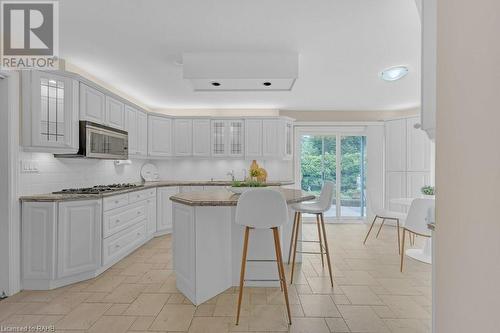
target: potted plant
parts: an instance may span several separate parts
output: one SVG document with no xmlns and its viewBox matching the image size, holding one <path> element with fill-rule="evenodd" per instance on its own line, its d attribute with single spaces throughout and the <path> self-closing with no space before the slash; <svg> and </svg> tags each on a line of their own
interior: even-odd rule
<svg viewBox="0 0 500 333">
<path fill-rule="evenodd" d="M 424 197 L 432 197 L 432 199 L 435 195 L 435 188 L 432 186 L 428 185 L 421 187 L 421 193 L 422 193 Z"/>
<path fill-rule="evenodd" d="M 266 187 L 267 187 L 267 184 L 260 182 L 256 180 L 249 180 L 245 181 L 233 181 L 230 187 L 228 187 L 228 190 L 236 194 L 240 194 L 248 190 L 257 188 Z"/>
</svg>

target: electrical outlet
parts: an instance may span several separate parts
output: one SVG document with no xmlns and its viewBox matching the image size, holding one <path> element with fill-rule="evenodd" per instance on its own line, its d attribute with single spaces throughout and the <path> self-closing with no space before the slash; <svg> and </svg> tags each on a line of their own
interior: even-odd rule
<svg viewBox="0 0 500 333">
<path fill-rule="evenodd" d="M 37 161 L 31 160 L 22 160 L 21 163 L 21 173 L 37 173 L 39 172 L 38 163 Z"/>
</svg>

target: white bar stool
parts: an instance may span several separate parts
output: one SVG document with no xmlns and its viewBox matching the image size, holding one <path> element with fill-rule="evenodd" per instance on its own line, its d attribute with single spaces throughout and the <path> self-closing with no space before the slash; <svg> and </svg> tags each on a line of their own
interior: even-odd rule
<svg viewBox="0 0 500 333">
<path fill-rule="evenodd" d="M 235 222 L 245 227 L 240 279 L 236 325 L 238 325 L 239 321 L 245 276 L 246 261 L 252 261 L 256 262 L 261 261 L 269 262 L 275 260 L 247 260 L 247 255 L 249 235 L 250 229 L 271 229 L 273 233 L 279 279 L 274 281 L 280 281 L 280 286 L 284 293 L 289 323 L 291 325 L 291 318 L 287 287 L 281 252 L 281 248 L 279 236 L 278 227 L 288 222 L 288 210 L 286 200 L 281 192 L 270 189 L 252 189 L 241 194 L 237 204 Z M 271 280 L 261 280 L 265 282 Z"/>
<path fill-rule="evenodd" d="M 432 237 L 431 231 L 427 226 L 427 218 L 429 215 L 434 213 L 435 205 L 435 200 L 432 199 L 418 198 L 413 200 L 408 212 L 407 220 L 403 228 L 403 232 L 401 250 L 401 262 L 400 271 L 403 272 L 403 264 L 405 253 L 405 235 L 407 231 L 415 235 L 422 236 L 428 238 Z"/>
<path fill-rule="evenodd" d="M 335 186 L 333 182 L 329 181 L 325 181 L 318 201 L 307 203 L 294 204 L 292 207 L 295 211 L 294 224 L 292 230 L 292 235 L 289 252 L 288 262 L 289 264 L 293 245 L 293 255 L 291 277 L 290 281 L 293 283 L 294 269 L 295 267 L 296 253 L 315 254 L 320 254 L 323 266 L 324 268 L 324 263 L 323 254 L 326 254 L 328 268 L 332 287 L 333 287 L 333 279 L 331 263 L 325 226 L 323 213 L 331 209 L 334 190 Z M 299 226 L 301 221 L 302 213 L 315 214 L 318 231 L 318 241 L 308 240 L 298 240 Z M 310 242 L 319 243 L 320 250 L 319 252 L 297 251 L 297 242 Z"/>
</svg>

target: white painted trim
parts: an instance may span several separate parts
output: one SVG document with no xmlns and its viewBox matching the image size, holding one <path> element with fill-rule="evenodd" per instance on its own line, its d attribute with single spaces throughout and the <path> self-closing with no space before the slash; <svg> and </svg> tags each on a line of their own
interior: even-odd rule
<svg viewBox="0 0 500 333">
<path fill-rule="evenodd" d="M 20 276 L 20 205 L 18 200 L 19 194 L 19 176 L 20 171 L 18 166 L 19 142 L 19 128 L 20 124 L 19 117 L 20 110 L 19 95 L 19 72 L 0 72 L 0 76 L 8 80 L 8 120 L 7 137 L 8 143 L 6 152 L 1 152 L 2 156 L 7 156 L 9 163 L 7 173 L 3 175 L 7 178 L 5 183 L 8 190 L 8 199 L 9 205 L 7 213 L 8 227 L 8 262 L 9 282 L 7 294 L 12 295 L 20 291 L 21 287 Z"/>
<path fill-rule="evenodd" d="M 310 126 L 315 126 L 328 127 L 337 126 L 343 128 L 350 126 L 384 126 L 384 121 L 351 121 L 347 122 L 339 121 L 295 121 L 294 124 L 295 127 Z"/>
</svg>

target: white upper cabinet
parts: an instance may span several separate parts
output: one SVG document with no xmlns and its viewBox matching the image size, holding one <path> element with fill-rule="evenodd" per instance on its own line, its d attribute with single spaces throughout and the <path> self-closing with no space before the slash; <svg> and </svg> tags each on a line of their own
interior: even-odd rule
<svg viewBox="0 0 500 333">
<path fill-rule="evenodd" d="M 138 141 L 137 146 L 137 156 L 145 157 L 148 156 L 148 118 L 147 114 L 141 111 L 137 111 L 137 137 Z"/>
<path fill-rule="evenodd" d="M 424 131 L 420 129 L 415 128 L 415 125 L 419 123 L 419 117 L 413 118 L 407 118 L 407 140 L 406 144 L 407 158 L 407 171 L 430 171 L 431 143 L 430 139 Z"/>
<path fill-rule="evenodd" d="M 124 103 L 113 98 L 109 96 L 106 96 L 105 101 L 106 108 L 105 117 L 105 125 L 122 130 L 126 130 L 125 125 L 125 114 Z"/>
<path fill-rule="evenodd" d="M 148 128 L 147 115 L 143 112 L 132 107 L 128 105 L 125 105 L 126 123 L 126 127 L 128 128 L 129 150 L 129 156 L 133 158 L 147 157 L 147 138 Z"/>
<path fill-rule="evenodd" d="M 406 119 L 402 119 L 398 120 L 393 120 L 385 122 L 385 130 L 386 162 L 386 171 L 406 171 L 406 132 L 407 128 L 406 123 Z"/>
<path fill-rule="evenodd" d="M 235 120 L 220 119 L 220 120 L 211 120 L 212 144 L 212 149 L 211 153 L 213 157 L 244 157 L 244 121 L 239 119 Z"/>
<path fill-rule="evenodd" d="M 173 123 L 174 125 L 173 133 L 174 141 L 174 152 L 175 156 L 191 156 L 193 147 L 193 124 L 191 119 L 175 119 Z"/>
<path fill-rule="evenodd" d="M 246 157 L 262 157 L 262 128 L 263 124 L 261 119 L 245 119 L 245 153 Z"/>
<path fill-rule="evenodd" d="M 128 148 L 129 156 L 133 156 L 138 154 L 139 149 L 138 144 L 139 140 L 138 129 L 137 110 L 128 105 L 125 105 L 125 113 L 127 118 L 128 136 Z"/>
<path fill-rule="evenodd" d="M 264 119 L 263 122 L 262 136 L 263 148 L 263 157 L 269 157 L 276 158 L 282 156 L 282 150 L 281 144 L 283 141 L 280 134 L 282 133 L 280 124 L 282 124 L 281 120 L 277 119 Z"/>
<path fill-rule="evenodd" d="M 101 92 L 82 83 L 80 83 L 80 119 L 97 123 L 104 124 L 105 120 L 105 95 Z"/>
<path fill-rule="evenodd" d="M 26 150 L 56 153 L 75 153 L 78 149 L 78 104 L 79 100 L 78 87 L 78 80 L 56 74 L 38 71 L 30 71 L 22 74 L 23 132 L 23 145 Z"/>
<path fill-rule="evenodd" d="M 210 119 L 192 119 L 192 127 L 193 131 L 192 135 L 193 147 L 193 156 L 198 157 L 210 157 Z"/>
<path fill-rule="evenodd" d="M 288 121 L 285 121 L 285 148 L 284 146 L 285 152 L 285 158 L 290 160 L 293 156 L 293 125 L 292 121 Z"/>
<path fill-rule="evenodd" d="M 172 156 L 172 119 L 168 117 L 162 116 L 152 115 L 148 115 L 148 155 L 150 156 L 165 157 Z"/>
</svg>

